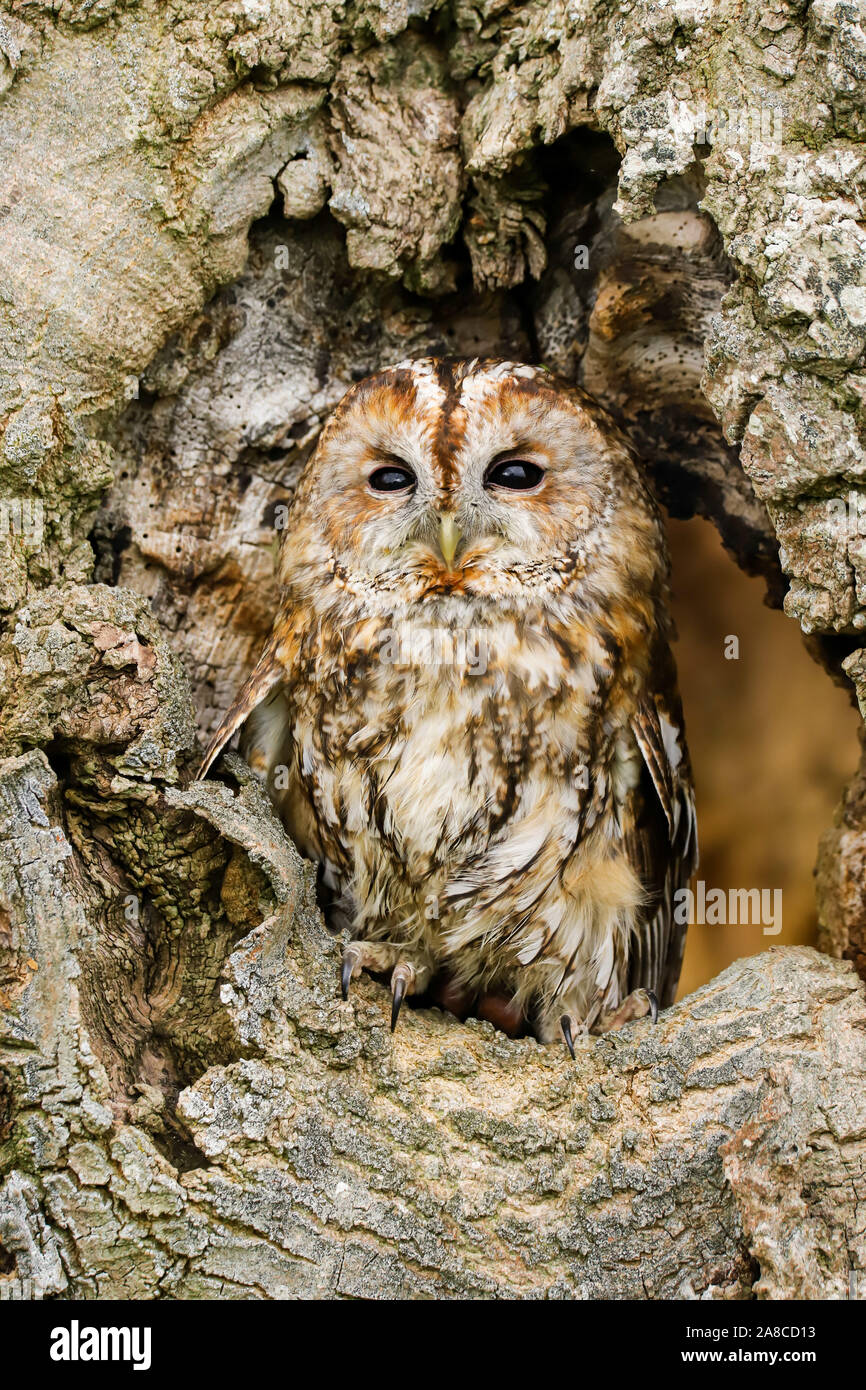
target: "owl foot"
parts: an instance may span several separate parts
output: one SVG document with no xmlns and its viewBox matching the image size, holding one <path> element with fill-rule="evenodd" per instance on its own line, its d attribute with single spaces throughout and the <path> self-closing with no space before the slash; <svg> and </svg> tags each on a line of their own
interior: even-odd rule
<svg viewBox="0 0 866 1390">
<path fill-rule="evenodd" d="M 364 969 L 377 973 L 385 973 L 391 968 L 390 983 L 392 998 L 391 1031 L 395 1030 L 401 1007 L 407 995 L 423 992 L 429 982 L 431 972 L 429 966 L 406 959 L 402 948 L 389 943 L 353 941 L 346 945 L 343 955 L 341 969 L 341 992 L 344 1000 L 348 999 L 351 980 Z"/>
<path fill-rule="evenodd" d="M 654 1025 L 657 1021 L 659 1012 L 659 1001 L 653 991 L 641 988 L 634 991 L 625 998 L 615 1011 L 601 1015 L 593 1029 L 597 1033 L 605 1033 L 609 1031 L 618 1030 L 630 1022 L 648 1016 Z"/>
<path fill-rule="evenodd" d="M 600 1034 L 620 1029 L 630 1022 L 649 1016 L 654 1024 L 658 1021 L 659 1005 L 656 995 L 651 990 L 639 989 L 629 994 L 616 1009 L 593 1020 L 593 1011 L 580 1027 L 576 1028 L 571 1014 L 560 1015 L 559 1025 L 562 1036 L 571 1058 L 575 1059 L 575 1044 L 574 1040 L 576 1032 L 585 1035 L 589 1032 Z"/>
</svg>

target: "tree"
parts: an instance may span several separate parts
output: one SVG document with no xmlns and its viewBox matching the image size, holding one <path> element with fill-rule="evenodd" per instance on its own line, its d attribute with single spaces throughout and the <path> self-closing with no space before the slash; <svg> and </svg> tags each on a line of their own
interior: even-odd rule
<svg viewBox="0 0 866 1390">
<path fill-rule="evenodd" d="M 850 962 L 864 962 L 862 773 L 823 845 L 819 878 L 827 955 L 782 948 L 736 965 L 662 1018 L 581 1048 L 577 1060 L 430 1011 L 410 1012 L 391 1043 L 382 989 L 365 980 L 349 1005 L 336 992 L 338 947 L 319 918 L 311 879 L 240 760 L 229 754 L 220 781 L 192 784 L 196 740 L 227 706 L 267 627 L 274 597 L 271 552 L 297 472 L 345 387 L 383 362 L 430 351 L 528 356 L 582 379 L 617 411 L 675 515 L 707 514 L 741 564 L 762 574 L 830 672 L 864 694 L 862 500 L 865 300 L 862 36 L 847 8 L 829 3 L 757 8 L 598 4 L 579 13 L 564 0 L 293 0 L 255 6 L 62 3 L 2 6 L 3 266 L 0 722 L 0 1282 L 35 1296 L 845 1296 L 862 1283 L 864 997 Z"/>
</svg>

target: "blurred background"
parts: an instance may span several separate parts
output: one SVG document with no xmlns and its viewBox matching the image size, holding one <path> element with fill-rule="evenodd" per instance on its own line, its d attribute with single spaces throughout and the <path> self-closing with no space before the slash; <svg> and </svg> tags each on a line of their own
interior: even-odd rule
<svg viewBox="0 0 866 1390">
<path fill-rule="evenodd" d="M 679 997 L 709 980 L 733 960 L 777 944 L 815 944 L 817 922 L 813 873 L 819 837 L 830 824 L 844 785 L 856 770 L 859 716 L 845 691 L 837 686 L 807 653 L 797 623 L 763 604 L 764 581 L 744 575 L 725 552 L 714 527 L 699 519 L 669 522 L 673 591 L 673 612 L 679 635 L 675 647 L 696 788 L 701 858 L 698 874 L 710 888 L 782 888 L 782 932 L 765 937 L 760 925 L 690 926 Z M 739 660 L 725 659 L 725 640 L 730 634 L 739 638 Z"/>
</svg>

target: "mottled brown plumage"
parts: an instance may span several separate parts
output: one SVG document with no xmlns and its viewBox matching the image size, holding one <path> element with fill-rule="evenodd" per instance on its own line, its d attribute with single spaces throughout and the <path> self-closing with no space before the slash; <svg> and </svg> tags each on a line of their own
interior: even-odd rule
<svg viewBox="0 0 866 1390">
<path fill-rule="evenodd" d="M 618 1025 L 674 998 L 685 931 L 673 923 L 673 893 L 688 880 L 697 856 L 692 792 L 669 637 L 666 552 L 662 524 L 639 470 L 606 414 L 588 397 L 536 368 L 489 360 L 427 360 L 400 364 L 353 387 L 329 421 L 299 484 L 279 564 L 284 596 L 267 650 L 208 751 L 205 766 L 246 719 L 242 750 L 267 784 L 301 851 L 318 862 L 354 935 L 344 965 L 344 985 L 362 968 L 391 972 L 396 1003 L 446 975 L 451 993 L 490 1000 L 489 1015 L 525 1016 L 543 1041 L 581 1029 Z"/>
</svg>

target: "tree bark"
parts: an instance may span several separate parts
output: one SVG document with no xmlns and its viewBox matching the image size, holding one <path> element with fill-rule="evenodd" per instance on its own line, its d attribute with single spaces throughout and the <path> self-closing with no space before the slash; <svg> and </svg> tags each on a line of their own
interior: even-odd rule
<svg viewBox="0 0 866 1390">
<path fill-rule="evenodd" d="M 296 478 L 328 413 L 353 380 L 406 355 L 487 353 L 546 362 L 604 399 L 631 437 L 674 515 L 708 515 L 733 553 L 809 636 L 815 655 L 866 703 L 866 554 L 861 525 L 866 324 L 863 38 L 852 13 L 828 0 L 763 7 L 570 5 L 563 0 L 288 0 L 254 7 L 65 2 L 59 6 L 0 4 L 0 138 L 4 168 L 0 498 L 0 1293 L 21 1297 L 843 1297 L 866 1290 L 862 1210 L 866 1005 L 855 969 L 866 961 L 866 801 L 856 780 L 822 846 L 819 889 L 827 955 L 781 948 L 736 965 L 650 1026 L 586 1043 L 577 1059 L 430 1011 L 411 1011 L 392 1041 L 381 988 L 364 980 L 350 1005 L 338 1000 L 338 944 L 319 918 L 311 879 L 242 763 L 230 754 L 217 782 L 192 784 L 197 742 L 217 722 L 259 649 L 275 604 L 272 552 Z"/>
</svg>

